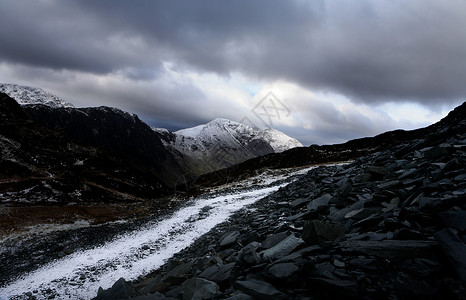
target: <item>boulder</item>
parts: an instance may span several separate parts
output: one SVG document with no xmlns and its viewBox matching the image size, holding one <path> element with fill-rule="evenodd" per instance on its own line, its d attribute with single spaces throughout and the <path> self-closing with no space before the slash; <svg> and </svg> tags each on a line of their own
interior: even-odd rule
<svg viewBox="0 0 466 300">
<path fill-rule="evenodd" d="M 298 238 L 292 234 L 279 243 L 273 247 L 263 251 L 260 253 L 264 259 L 272 260 L 272 261 L 283 257 L 289 254 L 290 253 L 299 246 L 303 244 L 305 242 L 300 238 Z"/>
<path fill-rule="evenodd" d="M 466 284 L 466 246 L 451 229 L 444 229 L 435 234 L 435 239 L 439 242 L 444 253 L 450 262 L 455 271 L 462 282 Z"/>
<path fill-rule="evenodd" d="M 309 203 L 307 207 L 308 211 L 313 212 L 319 211 L 329 205 L 329 201 L 333 198 L 330 194 L 325 194 L 313 200 Z"/>
<path fill-rule="evenodd" d="M 135 296 L 135 291 L 131 283 L 126 281 L 124 278 L 121 278 L 117 281 L 116 281 L 110 289 L 104 290 L 101 288 L 99 288 L 97 297 L 93 298 L 96 300 L 104 300 L 125 299 L 129 299 L 134 296 Z"/>
<path fill-rule="evenodd" d="M 286 232 L 280 232 L 280 233 L 269 235 L 262 243 L 262 248 L 267 249 L 268 249 L 276 245 L 285 239 L 288 235 Z"/>
<path fill-rule="evenodd" d="M 322 245 L 323 243 L 328 241 L 333 242 L 337 238 L 345 234 L 345 230 L 343 226 L 336 224 L 325 223 L 321 221 L 314 220 L 312 221 L 306 222 L 304 226 L 303 231 L 302 237 L 304 241 L 311 245 L 315 245 L 317 244 Z"/>
<path fill-rule="evenodd" d="M 272 277 L 276 279 L 285 279 L 290 277 L 296 274 L 299 270 L 299 268 L 293 263 L 277 263 L 268 268 L 268 272 L 271 276 Z"/>
<path fill-rule="evenodd" d="M 348 240 L 339 243 L 338 247 L 345 253 L 357 253 L 369 256 L 373 256 L 395 260 L 402 260 L 408 258 L 431 256 L 434 247 L 438 246 L 438 243 L 434 241 L 402 240 L 389 240 L 375 241 L 353 240 Z"/>
<path fill-rule="evenodd" d="M 228 280 L 235 265 L 235 263 L 229 263 L 231 264 L 221 265 L 214 265 L 209 267 L 202 272 L 199 276 L 201 278 L 216 282 L 217 283 L 221 283 Z"/>
<path fill-rule="evenodd" d="M 234 283 L 234 287 L 243 292 L 250 295 L 256 299 L 267 300 L 276 299 L 280 300 L 281 299 L 286 299 L 290 298 L 283 293 L 279 291 L 272 285 L 266 282 L 258 280 L 249 280 L 245 281 L 237 281 Z"/>
<path fill-rule="evenodd" d="M 243 248 L 239 253 L 237 259 L 237 263 L 242 264 L 249 266 L 254 266 L 258 264 L 262 261 L 258 254 L 257 253 L 257 249 L 260 245 L 260 243 L 256 242 L 252 242 Z"/>
<path fill-rule="evenodd" d="M 233 231 L 228 233 L 227 233 L 221 241 L 220 244 L 221 247 L 226 247 L 236 243 L 237 238 L 240 236 L 240 232 L 238 231 Z"/>
<path fill-rule="evenodd" d="M 214 282 L 205 279 L 193 277 L 187 280 L 182 284 L 183 296 L 183 300 L 194 300 L 211 299 L 219 295 L 220 293 L 218 285 Z"/>
</svg>

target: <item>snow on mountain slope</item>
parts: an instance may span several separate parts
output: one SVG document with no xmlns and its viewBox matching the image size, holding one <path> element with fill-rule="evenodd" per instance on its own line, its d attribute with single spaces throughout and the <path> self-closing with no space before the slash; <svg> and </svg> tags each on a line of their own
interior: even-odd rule
<svg viewBox="0 0 466 300">
<path fill-rule="evenodd" d="M 177 146 L 183 147 L 183 145 L 180 141 L 184 140 L 186 144 L 197 146 L 201 148 L 207 148 L 210 142 L 217 141 L 229 147 L 234 147 L 239 145 L 244 146 L 254 140 L 261 139 L 265 140 L 272 148 L 276 152 L 282 152 L 289 149 L 303 146 L 300 142 L 275 129 L 269 129 L 259 130 L 243 124 L 225 119 L 218 118 L 208 123 L 191 128 L 181 130 L 174 132 L 177 136 Z"/>
<path fill-rule="evenodd" d="M 259 130 L 243 124 L 225 119 L 218 118 L 206 124 L 173 132 L 158 128 L 152 129 L 162 135 L 166 147 L 172 148 L 200 162 L 202 173 L 206 171 L 213 171 L 233 165 L 255 157 L 271 153 L 284 151 L 296 147 L 302 147 L 301 143 L 295 139 L 290 137 L 279 131 L 272 129 Z"/>
<path fill-rule="evenodd" d="M 54 108 L 65 107 L 71 108 L 75 106 L 58 97 L 40 88 L 31 87 L 14 84 L 6 84 L 0 83 L 0 91 L 6 94 L 17 101 L 20 105 L 35 104 L 41 104 L 49 106 Z"/>
<path fill-rule="evenodd" d="M 282 132 L 274 129 L 266 129 L 259 131 L 258 135 L 269 143 L 276 153 L 282 152 L 290 149 L 298 147 L 303 147 L 303 145 L 297 140 L 288 136 Z"/>
</svg>

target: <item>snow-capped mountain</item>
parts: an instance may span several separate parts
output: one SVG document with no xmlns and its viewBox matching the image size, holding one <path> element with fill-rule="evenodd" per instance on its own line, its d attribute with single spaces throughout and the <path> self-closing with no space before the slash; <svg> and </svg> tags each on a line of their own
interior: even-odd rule
<svg viewBox="0 0 466 300">
<path fill-rule="evenodd" d="M 58 97 L 40 88 L 31 87 L 14 84 L 6 84 L 0 83 L 0 91 L 8 95 L 12 98 L 16 100 L 20 105 L 35 104 L 41 104 L 49 106 L 54 108 L 58 108 L 62 107 L 71 108 L 75 106 Z"/>
<path fill-rule="evenodd" d="M 303 146 L 300 142 L 295 139 L 290 137 L 279 131 L 272 129 L 259 130 L 243 124 L 225 119 L 218 118 L 208 123 L 194 127 L 180 130 L 175 132 L 171 132 L 165 129 L 152 128 L 161 135 L 166 147 L 173 148 L 185 155 L 199 161 L 202 171 L 212 171 L 227 167 L 252 158 L 266 154 L 282 152 L 289 149 Z"/>
</svg>

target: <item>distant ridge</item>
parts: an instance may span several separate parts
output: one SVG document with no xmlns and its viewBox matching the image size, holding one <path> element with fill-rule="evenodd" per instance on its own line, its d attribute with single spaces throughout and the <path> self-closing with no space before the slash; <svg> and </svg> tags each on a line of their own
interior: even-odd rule
<svg viewBox="0 0 466 300">
<path fill-rule="evenodd" d="M 198 165 L 198 171 L 192 173 L 204 173 L 217 170 L 231 166 L 249 159 L 271 153 L 279 153 L 294 148 L 304 146 L 298 141 L 277 130 L 271 129 L 255 129 L 247 125 L 226 119 L 218 118 L 208 123 L 185 129 L 174 132 L 159 128 L 152 128 L 161 135 L 166 147 L 176 150 L 189 157 L 193 160 L 193 163 Z"/>
<path fill-rule="evenodd" d="M 41 104 L 56 108 L 62 107 L 67 108 L 73 108 L 74 106 L 59 97 L 40 88 L 25 86 L 14 84 L 8 84 L 0 83 L 0 91 L 6 94 L 17 101 L 21 105 L 37 104 Z"/>
</svg>

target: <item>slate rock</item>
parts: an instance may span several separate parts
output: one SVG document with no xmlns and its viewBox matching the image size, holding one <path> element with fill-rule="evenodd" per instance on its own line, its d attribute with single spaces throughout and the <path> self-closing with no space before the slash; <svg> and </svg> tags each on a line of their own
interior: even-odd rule
<svg viewBox="0 0 466 300">
<path fill-rule="evenodd" d="M 190 269 L 190 265 L 188 264 L 184 264 L 184 263 L 176 267 L 166 274 L 162 279 L 162 283 L 167 283 L 171 285 L 178 284 L 182 282 L 188 277 Z"/>
<path fill-rule="evenodd" d="M 466 211 L 450 211 L 446 212 L 442 212 L 439 214 L 442 219 L 447 226 L 451 228 L 453 228 L 460 231 L 466 231 Z"/>
<path fill-rule="evenodd" d="M 99 288 L 97 297 L 93 298 L 96 300 L 104 300 L 125 299 L 129 299 L 134 296 L 135 296 L 135 291 L 131 283 L 126 281 L 124 278 L 121 278 L 117 281 L 116 281 L 110 289 L 104 290 L 101 288 Z"/>
<path fill-rule="evenodd" d="M 396 231 L 395 232 L 393 238 L 399 240 L 424 240 L 426 239 L 425 235 L 420 232 L 411 229 L 403 228 Z"/>
<path fill-rule="evenodd" d="M 279 291 L 272 285 L 264 281 L 256 280 L 248 280 L 246 281 L 237 281 L 234 283 L 234 287 L 239 290 L 249 295 L 250 295 L 256 299 L 266 300 L 275 299 L 288 299 L 289 297 L 285 294 Z"/>
<path fill-rule="evenodd" d="M 380 213 L 381 212 L 381 208 L 371 207 L 364 207 L 366 208 L 362 208 L 348 212 L 345 216 L 346 219 L 350 219 L 361 220 L 369 217 L 374 214 Z"/>
<path fill-rule="evenodd" d="M 306 222 L 304 226 L 303 231 L 302 237 L 304 241 L 311 245 L 315 245 L 319 244 L 322 245 L 323 243 L 328 241 L 333 242 L 337 238 L 344 235 L 345 231 L 344 227 L 338 224 L 334 224 L 326 223 L 316 220 Z"/>
<path fill-rule="evenodd" d="M 202 272 L 199 276 L 201 278 L 216 282 L 217 283 L 221 283 L 228 280 L 229 279 L 231 275 L 231 271 L 232 271 L 235 265 L 235 263 L 229 263 L 231 264 L 221 265 L 214 265 L 209 267 Z"/>
<path fill-rule="evenodd" d="M 369 174 L 375 175 L 382 176 L 386 174 L 386 169 L 384 167 L 378 166 L 368 166 L 365 170 L 366 173 L 371 173 Z"/>
<path fill-rule="evenodd" d="M 358 284 L 356 281 L 336 279 L 332 279 L 316 277 L 310 277 L 310 287 L 313 289 L 318 289 L 327 295 L 337 295 L 341 297 L 348 298 L 353 298 L 358 296 L 358 291 L 359 289 Z"/>
<path fill-rule="evenodd" d="M 407 258 L 431 256 L 434 247 L 438 246 L 438 243 L 434 241 L 401 240 L 364 241 L 354 240 L 348 240 L 339 243 L 338 246 L 344 253 L 358 253 L 370 256 L 373 256 L 395 260 L 399 260 Z"/>
<path fill-rule="evenodd" d="M 253 297 L 243 293 L 238 293 L 234 295 L 225 299 L 226 300 L 254 300 L 254 298 Z"/>
<path fill-rule="evenodd" d="M 293 209 L 297 209 L 308 204 L 310 201 L 310 199 L 304 198 L 299 198 L 289 203 L 289 204 Z"/>
<path fill-rule="evenodd" d="M 226 247 L 236 243 L 237 238 L 240 236 L 240 232 L 238 231 L 234 231 L 227 233 L 223 239 L 221 240 L 220 245 L 222 247 Z"/>
<path fill-rule="evenodd" d="M 407 276 L 402 276 L 399 278 L 397 287 L 398 289 L 399 295 L 406 299 L 433 299 L 438 291 L 434 288 L 422 280 L 416 280 Z"/>
<path fill-rule="evenodd" d="M 279 263 L 272 265 L 267 271 L 273 278 L 278 279 L 285 279 L 290 277 L 296 274 L 299 270 L 299 268 L 293 263 Z"/>
<path fill-rule="evenodd" d="M 364 204 L 368 202 L 369 200 L 368 198 L 362 197 L 358 200 L 358 201 L 345 208 L 335 210 L 335 211 L 330 213 L 329 218 L 332 222 L 339 223 L 343 223 L 343 225 L 346 221 L 345 216 L 349 213 L 353 211 L 362 209 L 364 208 Z"/>
<path fill-rule="evenodd" d="M 435 239 L 439 242 L 444 253 L 450 262 L 452 266 L 455 270 L 460 279 L 464 283 L 466 283 L 466 246 L 457 236 L 451 229 L 443 229 L 435 234 Z"/>
<path fill-rule="evenodd" d="M 160 274 L 158 274 L 154 277 L 150 277 L 146 279 L 135 287 L 137 291 L 143 294 L 149 293 L 152 292 L 152 288 L 161 282 L 161 278 Z"/>
<path fill-rule="evenodd" d="M 258 254 L 256 250 L 260 247 L 261 244 L 257 242 L 253 242 L 242 248 L 239 253 L 236 261 L 240 264 L 244 264 L 248 266 L 253 266 L 258 265 L 262 261 Z"/>
<path fill-rule="evenodd" d="M 285 239 L 289 234 L 285 232 L 281 232 L 279 233 L 270 235 L 260 244 L 262 244 L 262 248 L 267 249 L 268 249 L 276 245 Z"/>
<path fill-rule="evenodd" d="M 298 238 L 292 234 L 286 238 L 276 245 L 268 249 L 263 251 L 260 253 L 264 259 L 272 260 L 272 261 L 283 257 L 287 255 L 293 251 L 295 249 L 304 243 L 304 241 L 300 238 Z"/>
<path fill-rule="evenodd" d="M 183 300 L 195 300 L 210 299 L 215 297 L 220 294 L 219 287 L 216 283 L 205 279 L 192 277 L 194 278 L 187 279 L 182 285 L 183 295 Z"/>
<path fill-rule="evenodd" d="M 349 194 L 351 192 L 352 188 L 352 183 L 351 179 L 347 178 L 344 178 L 337 182 L 338 188 L 337 190 L 341 196 L 345 196 Z"/>
<path fill-rule="evenodd" d="M 325 194 L 313 200 L 309 203 L 307 207 L 308 211 L 312 212 L 319 211 L 323 208 L 328 206 L 329 205 L 329 201 L 333 198 L 330 194 Z"/>
</svg>

